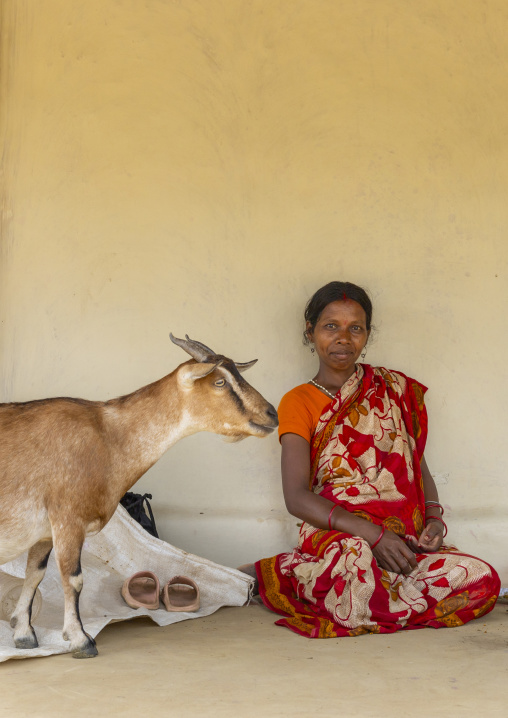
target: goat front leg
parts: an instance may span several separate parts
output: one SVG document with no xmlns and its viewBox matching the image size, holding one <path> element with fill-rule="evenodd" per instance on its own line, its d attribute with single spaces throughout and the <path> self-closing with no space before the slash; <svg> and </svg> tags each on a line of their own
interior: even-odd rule
<svg viewBox="0 0 508 718">
<path fill-rule="evenodd" d="M 98 652 L 94 639 L 84 631 L 79 612 L 79 598 L 83 585 L 83 578 L 80 559 L 85 533 L 83 529 L 70 522 L 68 526 L 60 526 L 57 531 L 53 526 L 53 538 L 56 558 L 60 573 L 64 593 L 65 609 L 63 632 L 63 638 L 70 641 L 73 658 L 87 658 L 96 656 Z"/>
<path fill-rule="evenodd" d="M 31 624 L 31 611 L 36 589 L 44 577 L 49 557 L 53 546 L 52 540 L 48 539 L 37 543 L 29 550 L 24 584 L 15 609 L 9 622 L 14 631 L 14 642 L 17 649 L 30 649 L 39 647 L 35 632 Z"/>
</svg>

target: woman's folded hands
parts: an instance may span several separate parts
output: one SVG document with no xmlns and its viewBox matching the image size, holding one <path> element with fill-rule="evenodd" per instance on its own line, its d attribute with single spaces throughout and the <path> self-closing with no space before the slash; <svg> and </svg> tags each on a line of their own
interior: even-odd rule
<svg viewBox="0 0 508 718">
<path fill-rule="evenodd" d="M 427 519 L 427 523 L 418 541 L 417 546 L 420 552 L 424 553 L 431 552 L 437 552 L 443 543 L 444 525 L 438 518 L 434 519 L 431 517 Z"/>
<path fill-rule="evenodd" d="M 443 524 L 430 518 L 419 539 L 409 536 L 407 538 L 409 546 L 394 532 L 386 530 L 380 541 L 373 549 L 373 554 L 379 566 L 391 572 L 409 574 L 418 566 L 415 553 L 430 553 L 438 551 L 443 543 Z"/>
<path fill-rule="evenodd" d="M 415 553 L 432 553 L 438 551 L 443 543 L 444 528 L 442 523 L 437 520 L 433 520 L 430 518 L 419 539 L 410 535 L 406 537 L 410 546 Z"/>
<path fill-rule="evenodd" d="M 371 550 L 379 566 L 389 572 L 408 574 L 412 572 L 418 565 L 414 553 L 398 535 L 389 530 L 385 530 L 380 542 Z"/>
</svg>

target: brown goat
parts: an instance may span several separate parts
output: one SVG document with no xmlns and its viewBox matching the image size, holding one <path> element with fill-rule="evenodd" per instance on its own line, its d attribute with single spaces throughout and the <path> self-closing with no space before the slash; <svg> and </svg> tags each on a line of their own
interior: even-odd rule
<svg viewBox="0 0 508 718">
<path fill-rule="evenodd" d="M 36 589 L 44 575 L 50 553 L 54 547 L 65 596 L 64 640 L 69 640 L 74 657 L 84 658 L 97 655 L 96 643 L 83 629 L 79 613 L 79 596 L 83 583 L 80 559 L 85 536 L 99 532 L 111 518 L 121 498 L 150 467 L 179 439 L 200 431 L 210 431 L 237 441 L 250 435 L 265 437 L 278 425 L 276 410 L 239 375 L 257 361 L 240 364 L 214 352 L 198 341 L 177 339 L 170 335 L 171 339 L 193 357 L 167 376 L 126 396 L 104 402 L 57 398 L 21 403 L 0 404 L 0 565 L 28 550 L 25 583 L 11 620 L 16 648 L 34 648 L 39 644 L 31 624 L 31 608 Z"/>
</svg>

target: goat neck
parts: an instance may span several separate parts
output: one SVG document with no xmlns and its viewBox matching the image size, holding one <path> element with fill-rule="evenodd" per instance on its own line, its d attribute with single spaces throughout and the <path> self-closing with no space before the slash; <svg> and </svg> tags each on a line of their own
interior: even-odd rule
<svg viewBox="0 0 508 718">
<path fill-rule="evenodd" d="M 104 409 L 104 420 L 115 456 L 114 464 L 118 467 L 118 474 L 126 486 L 125 492 L 177 441 L 196 431 L 186 414 L 181 394 L 178 389 L 177 370 L 165 377 L 128 395 L 106 402 Z"/>
</svg>

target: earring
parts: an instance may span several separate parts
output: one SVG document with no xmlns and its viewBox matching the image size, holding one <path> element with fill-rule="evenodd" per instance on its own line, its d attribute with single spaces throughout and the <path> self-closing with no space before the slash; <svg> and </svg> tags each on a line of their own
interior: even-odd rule
<svg viewBox="0 0 508 718">
<path fill-rule="evenodd" d="M 367 349 L 365 349 L 363 353 L 360 354 L 362 355 L 360 355 L 362 359 L 364 359 L 366 355 L 367 351 Z"/>
<path fill-rule="evenodd" d="M 311 353 L 313 354 L 315 353 L 315 349 L 314 346 L 311 346 Z"/>
</svg>

